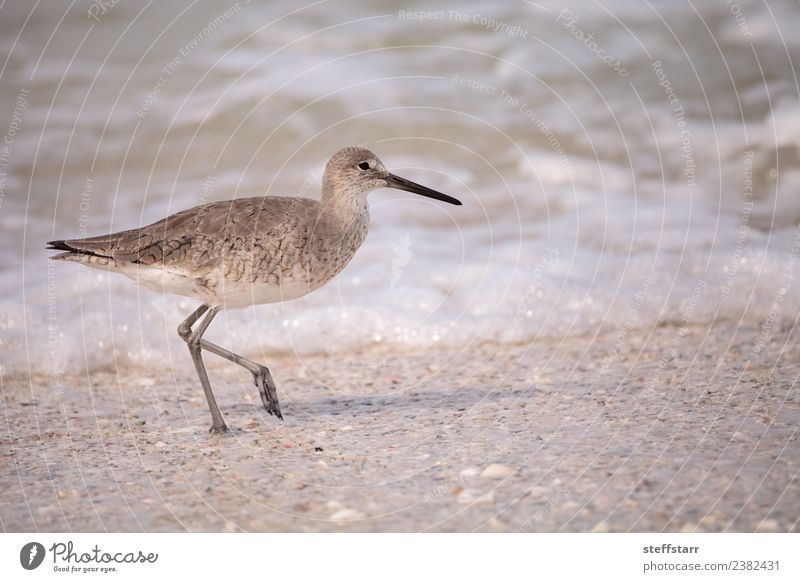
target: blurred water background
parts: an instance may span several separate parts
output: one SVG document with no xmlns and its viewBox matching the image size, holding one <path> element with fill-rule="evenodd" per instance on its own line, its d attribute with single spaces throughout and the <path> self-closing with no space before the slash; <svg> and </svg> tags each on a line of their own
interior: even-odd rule
<svg viewBox="0 0 800 582">
<path fill-rule="evenodd" d="M 1 375 L 57 374 L 131 366 L 192 368 L 174 328 L 195 306 L 190 300 L 143 291 L 123 277 L 47 261 L 43 242 L 135 227 L 203 202 L 264 194 L 318 196 L 321 167 L 340 146 L 360 144 L 374 150 L 393 171 L 464 200 L 459 209 L 391 190 L 371 194 L 372 226 L 367 242 L 340 277 L 318 292 L 294 302 L 227 312 L 208 334 L 229 347 L 266 359 L 274 352 L 345 354 L 380 344 L 399 350 L 614 333 L 625 347 L 630 330 L 663 325 L 760 325 L 766 342 L 774 330 L 794 325 L 800 305 L 800 117 L 798 81 L 800 7 L 796 1 L 514 1 L 499 3 L 436 0 L 423 2 L 173 2 L 111 1 L 56 3 L 5 1 L 0 9 L 0 360 Z"/>
</svg>

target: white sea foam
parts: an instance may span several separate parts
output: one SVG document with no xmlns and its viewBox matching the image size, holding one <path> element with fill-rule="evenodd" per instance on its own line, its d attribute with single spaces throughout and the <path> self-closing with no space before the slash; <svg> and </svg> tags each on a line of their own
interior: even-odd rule
<svg viewBox="0 0 800 582">
<path fill-rule="evenodd" d="M 515 24 L 531 34 L 523 38 L 451 18 L 409 23 L 390 9 L 377 12 L 341 3 L 302 11 L 269 28 L 260 27 L 294 8 L 290 2 L 243 6 L 203 39 L 164 80 L 158 76 L 192 38 L 224 10 L 219 6 L 198 7 L 151 45 L 174 15 L 145 11 L 136 34 L 122 34 L 139 9 L 134 2 L 119 3 L 104 14 L 68 71 L 67 66 L 88 24 L 78 16 L 67 20 L 33 72 L 40 49 L 60 16 L 41 13 L 13 50 L 0 93 L 0 132 L 7 132 L 21 86 L 31 91 L 10 145 L 0 208 L 0 270 L 0 371 L 5 375 L 70 373 L 135 364 L 151 370 L 192 367 L 174 328 L 195 306 L 189 299 L 157 296 L 120 277 L 67 264 L 47 264 L 43 241 L 133 227 L 208 200 L 271 193 L 317 195 L 319 165 L 340 145 L 365 142 L 399 173 L 463 199 L 458 209 L 390 190 L 371 195 L 373 227 L 364 246 L 340 277 L 308 298 L 224 314 L 208 334 L 220 343 L 267 360 L 275 352 L 343 354 L 378 344 L 413 349 L 487 341 L 523 341 L 652 327 L 657 324 L 707 325 L 716 320 L 774 327 L 793 325 L 800 306 L 800 154 L 798 89 L 787 54 L 800 63 L 797 44 L 780 45 L 800 24 L 800 14 L 790 2 L 769 4 L 781 17 L 776 24 L 761 4 L 741 1 L 750 32 L 748 39 L 724 3 L 699 6 L 704 23 L 691 11 L 670 5 L 607 4 L 630 27 L 630 33 L 606 13 L 575 2 L 582 41 L 555 21 L 562 3 L 517 4 L 491 14 L 485 4 L 453 3 L 452 9 Z M 3 39 L 20 28 L 27 12 L 2 19 Z M 453 75 L 478 80 L 491 90 L 473 91 L 452 81 Z M 610 53 L 630 73 L 623 77 L 597 57 Z M 654 10 L 684 33 L 679 46 Z M 103 59 L 121 38 L 94 82 Z M 664 79 L 653 68 L 660 60 Z"/>
</svg>

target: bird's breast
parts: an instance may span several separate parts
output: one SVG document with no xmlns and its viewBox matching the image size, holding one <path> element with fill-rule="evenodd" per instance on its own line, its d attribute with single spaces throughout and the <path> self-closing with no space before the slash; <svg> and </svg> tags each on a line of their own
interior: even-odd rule
<svg viewBox="0 0 800 582">
<path fill-rule="evenodd" d="M 368 231 L 368 220 L 362 220 L 348 224 L 346 228 L 333 232 L 329 235 L 313 242 L 313 263 L 311 270 L 313 284 L 318 287 L 334 277 L 344 269 L 351 260 L 366 238 Z"/>
<path fill-rule="evenodd" d="M 270 231 L 264 236 L 252 238 L 244 252 L 241 245 L 217 265 L 215 280 L 212 285 L 217 293 L 227 306 L 236 306 L 283 301 L 300 297 L 326 284 L 345 268 L 366 238 L 368 230 L 368 214 L 365 208 L 342 214 L 334 212 L 320 216 L 315 220 L 306 220 L 287 228 L 282 232 Z"/>
</svg>

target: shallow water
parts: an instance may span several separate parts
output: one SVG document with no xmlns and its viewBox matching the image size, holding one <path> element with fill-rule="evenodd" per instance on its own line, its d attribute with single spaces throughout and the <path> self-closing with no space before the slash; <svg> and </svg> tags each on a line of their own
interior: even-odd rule
<svg viewBox="0 0 800 582">
<path fill-rule="evenodd" d="M 414 349 L 488 341 L 534 341 L 538 338 L 612 332 L 624 343 L 630 330 L 667 323 L 706 326 L 715 320 L 762 325 L 764 342 L 776 328 L 793 327 L 800 305 L 800 117 L 798 79 L 800 9 L 795 2 L 509 2 L 497 7 L 478 2 L 396 3 L 320 2 L 303 7 L 295 3 L 149 3 L 126 0 L 58 6 L 7 1 L 0 10 L 0 241 L 6 251 L 0 257 L 0 343 L 3 375 L 68 373 L 118 366 L 191 367 L 174 327 L 195 306 L 190 299 L 155 295 L 116 275 L 47 262 L 44 241 L 132 228 L 202 202 L 255 195 L 318 195 L 320 169 L 331 152 L 344 145 L 361 144 L 373 149 L 393 171 L 462 199 L 465 206 L 453 207 L 392 190 L 371 194 L 372 226 L 368 240 L 341 276 L 316 293 L 297 301 L 225 313 L 208 335 L 227 345 L 266 359 L 275 351 L 340 354 L 381 343 Z"/>
</svg>

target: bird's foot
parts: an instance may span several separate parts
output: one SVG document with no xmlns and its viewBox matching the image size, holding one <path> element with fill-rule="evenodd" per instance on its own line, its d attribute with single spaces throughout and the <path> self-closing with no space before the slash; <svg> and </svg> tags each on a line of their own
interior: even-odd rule
<svg viewBox="0 0 800 582">
<path fill-rule="evenodd" d="M 259 366 L 258 372 L 254 372 L 254 384 L 258 387 L 262 402 L 265 409 L 268 413 L 282 420 L 283 420 L 277 395 L 276 387 L 269 371 L 265 366 Z"/>
<path fill-rule="evenodd" d="M 209 430 L 210 435 L 211 434 L 225 434 L 228 430 L 227 426 L 223 423 L 220 425 L 212 425 Z"/>
</svg>

